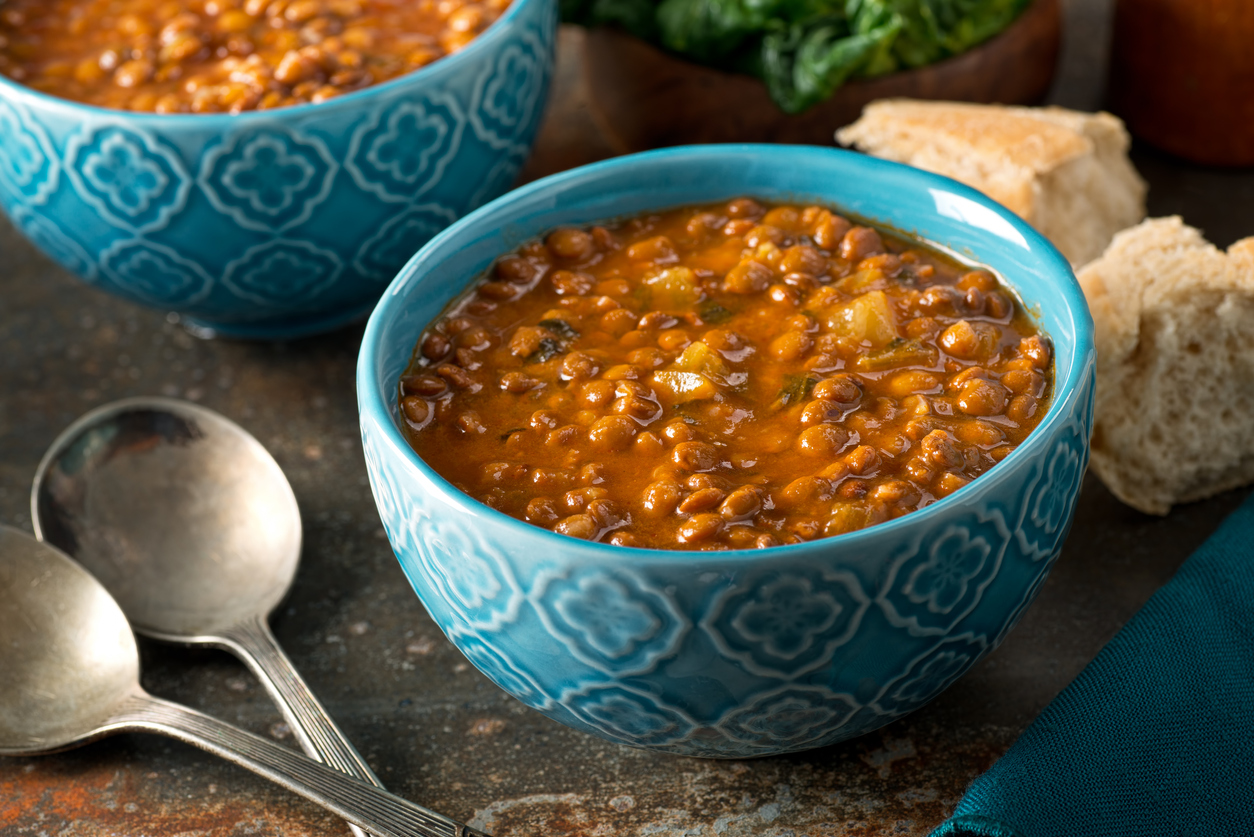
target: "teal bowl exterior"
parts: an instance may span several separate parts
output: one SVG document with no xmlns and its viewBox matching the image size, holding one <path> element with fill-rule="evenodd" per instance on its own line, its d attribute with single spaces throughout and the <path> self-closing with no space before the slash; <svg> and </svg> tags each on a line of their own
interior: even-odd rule
<svg viewBox="0 0 1254 837">
<path fill-rule="evenodd" d="M 400 268 L 431 237 L 458 218 L 507 190 L 528 154 L 539 123 L 552 69 L 556 23 L 556 0 L 516 0 L 506 13 L 465 49 L 406 76 L 319 104 L 230 115 L 156 115 L 107 110 L 46 96 L 0 76 L 0 204 L 16 228 L 47 255 L 90 283 L 134 302 L 176 312 L 219 333 L 243 337 L 282 338 L 328 330 L 365 315 Z"/>
<path fill-rule="evenodd" d="M 620 158 L 530 183 L 465 218 L 431 241 L 399 274 L 368 322 L 359 357 L 357 383 L 362 434 L 372 489 L 391 545 L 422 603 L 450 640 L 489 678 L 527 705 L 566 725 L 624 744 L 692 756 L 736 758 L 786 753 L 831 744 L 875 729 L 927 703 L 999 644 L 1034 599 L 1067 536 L 1088 457 L 1094 390 L 1093 322 L 1070 267 L 1052 246 L 1007 210 L 964 185 L 900 165 L 829 148 L 748 145 L 687 147 Z M 896 520 L 840 537 L 756 551 L 697 553 L 612 547 L 561 536 L 505 516 L 460 493 L 416 456 L 399 431 L 395 386 L 422 329 L 499 255 L 559 224 L 583 224 L 673 206 L 741 197 L 823 203 L 922 237 L 995 269 L 1014 289 L 1055 345 L 1055 390 L 1051 406 L 1034 434 L 993 469 L 946 499 Z"/>
</svg>

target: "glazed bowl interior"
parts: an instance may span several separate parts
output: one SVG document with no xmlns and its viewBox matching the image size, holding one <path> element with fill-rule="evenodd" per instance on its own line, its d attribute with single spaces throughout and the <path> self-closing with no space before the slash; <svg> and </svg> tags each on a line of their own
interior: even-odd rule
<svg viewBox="0 0 1254 837">
<path fill-rule="evenodd" d="M 1079 286 L 1063 256 L 1009 211 L 951 180 L 849 152 L 811 147 L 722 145 L 673 149 L 620 158 L 538 181 L 485 206 L 433 239 L 399 274 L 371 316 L 359 353 L 357 387 L 363 444 L 376 505 L 400 564 L 431 617 L 472 663 L 513 696 L 558 721 L 618 743 L 692 756 L 737 758 L 785 753 L 842 741 L 890 722 L 931 700 L 1001 641 L 1034 599 L 1067 535 L 1087 460 L 1093 393 L 1092 324 Z M 821 204 L 920 238 L 999 273 L 1054 345 L 1054 385 L 1050 409 L 1030 436 L 994 468 L 944 499 L 891 521 L 839 536 L 766 549 L 699 552 L 629 548 L 574 539 L 509 517 L 463 494 L 419 459 L 402 435 L 395 388 L 423 329 L 499 256 L 559 225 L 584 225 L 679 206 L 741 198 Z"/>
<path fill-rule="evenodd" d="M 502 255 L 558 226 L 591 224 L 679 206 L 722 201 L 744 196 L 778 202 L 824 205 L 926 241 L 961 260 L 990 267 L 1013 289 L 1035 325 L 1053 339 L 1055 355 L 1053 398 L 1042 428 L 1063 419 L 1092 363 L 1091 321 L 1084 297 L 1065 258 L 1030 226 L 979 192 L 947 178 L 852 152 L 805 146 L 751 145 L 686 146 L 632 155 L 549 177 L 517 190 L 474 213 L 426 245 L 398 275 L 376 309 L 363 340 L 358 371 L 360 407 L 389 416 L 393 442 L 411 466 L 427 472 L 465 504 L 478 505 L 431 471 L 403 440 L 395 388 L 423 329 Z M 1029 457 L 1044 433 L 1034 433 L 1006 459 L 1011 463 Z M 925 509 L 881 526 L 909 525 Z M 980 478 L 995 481 L 1003 466 Z"/>
</svg>

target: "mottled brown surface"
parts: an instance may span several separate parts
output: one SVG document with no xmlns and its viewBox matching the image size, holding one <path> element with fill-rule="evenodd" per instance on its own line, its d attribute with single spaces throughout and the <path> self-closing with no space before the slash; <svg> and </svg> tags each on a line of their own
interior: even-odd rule
<svg viewBox="0 0 1254 837">
<path fill-rule="evenodd" d="M 638 837 L 825 837 L 829 835 L 924 835 L 950 811 L 968 783 L 989 766 L 1243 497 L 1239 491 L 1153 519 L 1121 506 L 1091 477 L 1085 485 L 1075 529 L 1038 601 L 1003 646 L 930 706 L 896 724 L 849 743 L 793 756 L 740 762 L 699 761 L 621 748 L 559 726 L 508 698 L 467 664 L 422 611 L 385 542 L 368 489 L 357 429 L 353 371 L 361 327 L 298 343 L 260 344 L 195 340 L 163 315 L 124 303 L 69 278 L 0 221 L 0 521 L 30 529 L 28 491 L 39 457 L 61 429 L 92 406 L 133 394 L 165 394 L 196 400 L 239 421 L 272 451 L 292 482 L 304 516 L 306 543 L 300 574 L 273 627 L 300 671 L 391 790 L 503 837 Z M 0 759 L 0 835 L 194 837 L 347 835 L 337 819 L 250 774 L 176 742 L 138 735 L 109 739 L 69 753 L 36 759 Z M 251 729 L 293 742 L 259 686 L 225 654 L 142 643 L 145 687 Z M 1152 153 L 1137 153 L 1136 164 L 1151 182 L 1151 213 L 1180 212 L 1222 246 L 1254 230 L 1254 174 L 1191 169 Z M 608 154 L 594 132 L 568 62 L 530 171 L 534 175 Z M 1079 85 L 1101 75 L 1064 66 L 1063 78 L 1076 81 L 1054 95 L 1069 104 L 1097 104 L 1096 93 Z M 1082 0 L 1074 19 L 1090 24 L 1097 4 Z M 1067 54 L 1084 60 L 1092 50 L 1072 43 Z M 577 54 L 565 32 L 562 55 Z"/>
</svg>

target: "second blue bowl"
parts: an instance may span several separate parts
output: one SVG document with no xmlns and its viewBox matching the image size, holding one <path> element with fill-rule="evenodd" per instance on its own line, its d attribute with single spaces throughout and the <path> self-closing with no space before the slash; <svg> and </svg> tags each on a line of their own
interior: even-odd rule
<svg viewBox="0 0 1254 837">
<path fill-rule="evenodd" d="M 508 189 L 529 152 L 539 124 L 552 67 L 557 15 L 555 0 L 515 0 L 503 16 L 464 49 L 408 75 L 318 104 L 230 115 L 164 115 L 108 110 L 44 95 L 0 76 L 0 204 L 14 225 L 43 252 L 91 284 L 135 302 L 176 312 L 219 333 L 244 337 L 280 338 L 325 331 L 365 315 L 404 262 L 440 229 Z"/>
</svg>

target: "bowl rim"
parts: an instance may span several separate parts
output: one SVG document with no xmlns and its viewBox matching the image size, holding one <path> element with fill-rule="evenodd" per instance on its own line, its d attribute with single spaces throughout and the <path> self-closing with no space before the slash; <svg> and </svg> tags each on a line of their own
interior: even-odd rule
<svg viewBox="0 0 1254 837">
<path fill-rule="evenodd" d="M 330 114 L 345 108 L 352 108 L 362 100 L 412 84 L 459 72 L 461 64 L 491 47 L 505 36 L 510 24 L 530 5 L 555 0 L 511 0 L 510 5 L 502 15 L 464 48 L 417 69 L 380 83 L 362 88 L 320 103 L 306 103 L 264 110 L 249 110 L 234 114 L 221 112 L 202 114 L 189 113 L 163 114 L 104 107 L 44 93 L 0 73 L 0 102 L 9 101 L 14 97 L 36 104 L 43 110 L 75 113 L 86 111 L 96 118 L 138 122 L 146 125 L 153 122 L 184 130 L 194 127 L 203 127 L 215 132 L 224 132 L 228 125 L 252 122 L 270 122 L 303 116 L 316 109 L 318 114 Z"/>
<path fill-rule="evenodd" d="M 355 378 L 360 422 L 379 424 L 387 445 L 400 451 L 399 467 L 414 471 L 426 479 L 459 514 L 486 515 L 496 524 L 523 537 L 555 539 L 569 558 L 610 563 L 626 559 L 645 564 L 663 560 L 732 564 L 839 549 L 852 550 L 917 526 L 925 526 L 930 519 L 979 496 L 992 494 L 1017 471 L 1048 451 L 1045 445 L 1071 418 L 1084 391 L 1087 378 L 1095 374 L 1094 324 L 1081 288 L 1070 264 L 1047 239 L 1008 209 L 972 188 L 952 179 L 906 165 L 839 148 L 762 143 L 678 146 L 620 156 L 550 175 L 513 190 L 458 220 L 424 245 L 398 273 L 379 300 L 368 321 L 360 345 Z M 1039 263 L 1039 271 L 1062 281 L 1058 296 L 1073 327 L 1070 370 L 1065 382 L 1055 379 L 1053 396 L 1043 421 L 1005 459 L 966 486 L 929 505 L 892 520 L 841 535 L 760 549 L 739 549 L 704 551 L 620 546 L 565 536 L 509 516 L 465 494 L 423 461 L 410 446 L 393 420 L 384 388 L 378 384 L 375 373 L 385 327 L 393 317 L 403 288 L 446 243 L 466 228 L 476 226 L 516 201 L 584 181 L 593 181 L 616 169 L 708 155 L 775 155 L 815 153 L 839 155 L 866 172 L 894 172 L 918 179 L 922 187 L 940 187 L 991 210 L 1027 241 L 1028 251 Z M 459 296 L 479 276 L 473 276 L 456 292 Z M 1057 340 L 1053 335 L 1055 370 L 1058 362 Z"/>
</svg>

